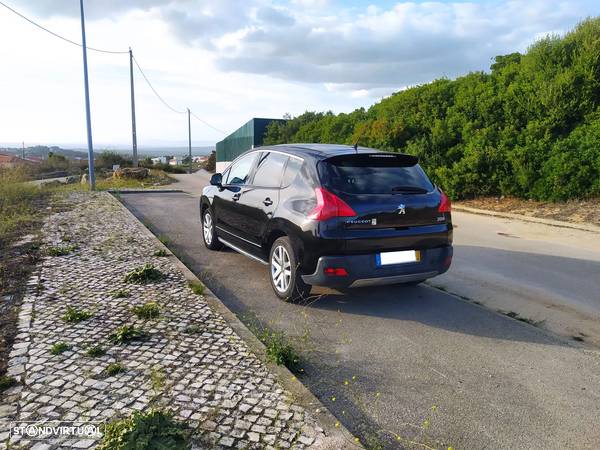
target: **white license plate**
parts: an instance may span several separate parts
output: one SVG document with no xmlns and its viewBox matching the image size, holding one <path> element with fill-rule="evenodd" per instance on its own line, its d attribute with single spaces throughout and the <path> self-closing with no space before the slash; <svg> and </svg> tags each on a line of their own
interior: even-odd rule
<svg viewBox="0 0 600 450">
<path fill-rule="evenodd" d="M 386 252 L 376 254 L 377 265 L 380 266 L 408 263 L 412 263 L 420 261 L 420 252 L 416 250 L 410 250 L 406 251 Z"/>
</svg>

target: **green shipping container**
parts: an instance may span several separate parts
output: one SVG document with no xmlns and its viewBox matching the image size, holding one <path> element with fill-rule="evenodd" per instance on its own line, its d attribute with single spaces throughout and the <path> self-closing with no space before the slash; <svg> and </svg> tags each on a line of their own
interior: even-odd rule
<svg viewBox="0 0 600 450">
<path fill-rule="evenodd" d="M 221 141 L 216 144 L 216 159 L 217 163 L 227 163 L 232 161 L 238 156 L 244 152 L 252 148 L 258 147 L 262 145 L 267 126 L 274 121 L 285 122 L 285 120 L 279 119 L 257 118 L 253 118 Z"/>
</svg>

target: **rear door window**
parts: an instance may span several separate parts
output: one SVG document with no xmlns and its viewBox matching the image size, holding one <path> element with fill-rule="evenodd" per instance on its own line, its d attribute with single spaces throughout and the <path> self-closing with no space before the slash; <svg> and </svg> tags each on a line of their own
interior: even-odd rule
<svg viewBox="0 0 600 450">
<path fill-rule="evenodd" d="M 303 163 L 303 160 L 294 157 L 290 157 L 284 173 L 281 185 L 284 188 L 292 184 L 297 175 L 301 168 Z"/>
<path fill-rule="evenodd" d="M 243 185 L 248 183 L 250 174 L 256 158 L 256 153 L 252 153 L 243 157 L 234 163 L 230 169 L 228 174 L 227 179 L 224 184 L 229 185 Z"/>
<path fill-rule="evenodd" d="M 285 166 L 289 158 L 288 156 L 280 153 L 270 152 L 262 152 L 260 155 L 252 184 L 257 187 L 274 188 L 280 188 Z"/>
<path fill-rule="evenodd" d="M 333 190 L 350 194 L 384 194 L 405 193 L 420 194 L 430 192 L 435 188 L 417 162 L 417 158 L 407 155 L 397 154 L 375 153 L 369 154 L 342 155 L 323 160 L 318 166 L 319 176 L 323 185 Z"/>
</svg>

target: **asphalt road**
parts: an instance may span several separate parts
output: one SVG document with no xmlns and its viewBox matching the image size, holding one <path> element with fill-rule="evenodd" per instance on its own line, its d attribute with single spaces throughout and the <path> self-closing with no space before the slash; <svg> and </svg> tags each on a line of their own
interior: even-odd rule
<svg viewBox="0 0 600 450">
<path fill-rule="evenodd" d="M 197 209 L 199 198 L 182 193 L 170 194 L 123 194 L 124 203 L 156 233 L 167 238 L 172 249 L 222 300 L 227 306 L 243 318 L 253 317 L 293 337 L 295 346 L 301 350 L 303 367 L 306 373 L 301 379 L 348 428 L 373 444 L 383 439 L 387 447 L 411 446 L 410 441 L 427 444 L 434 448 L 509 449 L 597 448 L 600 436 L 600 372 L 600 353 L 521 322 L 428 286 L 409 287 L 395 286 L 352 290 L 342 292 L 315 288 L 316 296 L 304 305 L 285 304 L 271 293 L 266 268 L 232 251 L 210 252 L 203 247 Z M 471 250 L 462 242 L 456 249 L 455 269 L 459 274 L 464 261 L 486 252 L 482 249 Z M 200 175 L 181 183 L 181 187 L 196 193 L 194 186 L 203 182 Z M 467 263 L 484 270 L 492 261 L 483 259 Z M 458 219 L 459 229 L 469 230 L 467 223 Z M 500 259 L 520 257 L 500 252 Z M 532 256 L 532 262 L 538 271 L 542 264 Z M 592 256 L 580 262 L 595 264 Z M 594 306 L 587 298 L 584 287 L 580 296 Z M 502 240 L 517 239 L 498 235 Z"/>
</svg>

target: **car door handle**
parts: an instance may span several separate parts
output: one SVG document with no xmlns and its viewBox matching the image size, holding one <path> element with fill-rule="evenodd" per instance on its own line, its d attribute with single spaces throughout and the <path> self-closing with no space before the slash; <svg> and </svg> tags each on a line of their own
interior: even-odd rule
<svg viewBox="0 0 600 450">
<path fill-rule="evenodd" d="M 237 193 L 232 196 L 233 201 L 238 201 L 240 198 L 241 197 L 241 193 Z"/>
<path fill-rule="evenodd" d="M 263 203 L 265 206 L 269 206 L 273 204 L 273 201 L 269 198 L 267 197 L 263 202 Z"/>
</svg>

